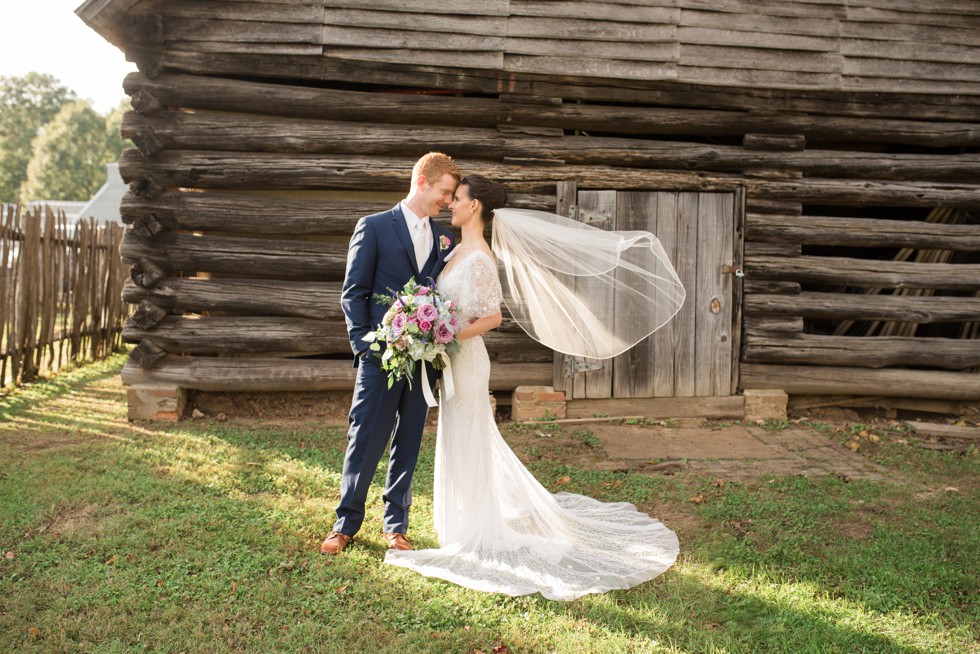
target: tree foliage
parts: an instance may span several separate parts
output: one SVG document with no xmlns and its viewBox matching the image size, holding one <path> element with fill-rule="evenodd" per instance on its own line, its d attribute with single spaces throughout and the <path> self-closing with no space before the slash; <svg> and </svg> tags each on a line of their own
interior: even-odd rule
<svg viewBox="0 0 980 654">
<path fill-rule="evenodd" d="M 106 118 L 95 111 L 88 102 L 74 102 L 64 105 L 55 117 L 39 131 L 33 145 L 33 155 L 28 166 L 27 180 L 23 187 L 22 200 L 71 200 L 80 201 L 89 199 L 105 182 L 106 163 L 116 160 L 119 154 L 115 139 L 110 133 Z"/>
<path fill-rule="evenodd" d="M 0 201 L 15 202 L 19 199 L 19 191 L 27 176 L 27 168 L 32 155 L 32 144 L 39 130 L 55 116 L 64 104 L 76 100 L 75 93 L 64 86 L 54 76 L 32 72 L 20 77 L 0 77 Z"/>
</svg>

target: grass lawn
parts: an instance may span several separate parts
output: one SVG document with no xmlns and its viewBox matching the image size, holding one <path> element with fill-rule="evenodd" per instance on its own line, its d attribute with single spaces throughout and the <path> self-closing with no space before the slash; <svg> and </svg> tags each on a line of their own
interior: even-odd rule
<svg viewBox="0 0 980 654">
<path fill-rule="evenodd" d="M 914 448 L 884 429 L 860 451 L 895 473 L 889 482 L 793 477 L 738 481 L 712 480 L 687 471 L 668 476 L 593 470 L 570 464 L 550 442 L 595 447 L 588 438 L 549 427 L 535 456 L 517 452 L 547 487 L 637 503 L 679 532 L 682 552 L 677 565 L 660 578 L 636 588 L 565 603 L 481 594 L 383 564 L 379 494 L 375 485 L 365 527 L 346 554 L 330 560 L 317 554 L 317 546 L 332 524 L 346 435 L 343 425 L 203 420 L 170 425 L 129 424 L 125 417 L 125 392 L 117 380 L 123 359 L 119 356 L 0 397 L 0 652 L 203 652 L 532 653 L 556 652 L 815 653 L 980 653 L 980 501 L 980 456 Z M 411 536 L 418 547 L 435 546 L 430 524 L 434 434 L 428 434 L 418 470 Z M 814 425 L 842 443 L 858 432 L 875 434 L 876 425 Z"/>
</svg>

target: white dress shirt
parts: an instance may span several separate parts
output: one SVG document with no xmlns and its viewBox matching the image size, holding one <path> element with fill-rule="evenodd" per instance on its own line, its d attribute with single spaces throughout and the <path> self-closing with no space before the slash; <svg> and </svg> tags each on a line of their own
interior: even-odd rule
<svg viewBox="0 0 980 654">
<path fill-rule="evenodd" d="M 431 254 L 433 239 L 428 217 L 418 217 L 403 200 L 400 205 L 405 218 L 414 245 L 417 266 L 420 272 Z"/>
</svg>

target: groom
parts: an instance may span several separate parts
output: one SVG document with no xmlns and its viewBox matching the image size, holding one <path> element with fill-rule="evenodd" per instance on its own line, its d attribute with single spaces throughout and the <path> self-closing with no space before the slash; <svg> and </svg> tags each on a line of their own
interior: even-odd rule
<svg viewBox="0 0 980 654">
<path fill-rule="evenodd" d="M 409 387 L 406 379 L 395 382 L 389 390 L 387 373 L 380 368 L 380 359 L 372 355 L 363 337 L 378 327 L 388 307 L 373 300 L 373 294 L 388 295 L 391 290 L 400 290 L 412 277 L 421 284 L 437 277 L 456 242 L 450 232 L 430 219 L 450 204 L 462 173 L 448 155 L 432 152 L 419 159 L 412 170 L 411 187 L 407 198 L 390 210 L 359 219 L 350 242 L 341 299 L 357 373 L 349 419 L 348 445 L 345 455 L 340 492 L 340 502 L 336 510 L 338 518 L 319 550 L 326 555 L 342 552 L 363 524 L 367 493 L 382 455 L 391 443 L 384 501 L 383 536 L 390 549 L 409 550 L 413 548 L 406 537 L 413 475 L 418 458 L 428 407 L 423 396 L 419 365 Z"/>
</svg>

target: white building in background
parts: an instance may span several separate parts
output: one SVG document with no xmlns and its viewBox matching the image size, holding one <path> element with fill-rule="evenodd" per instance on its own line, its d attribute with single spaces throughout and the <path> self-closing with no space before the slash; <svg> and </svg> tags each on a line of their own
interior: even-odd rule
<svg viewBox="0 0 980 654">
<path fill-rule="evenodd" d="M 39 206 L 46 206 L 56 213 L 63 212 L 71 223 L 78 219 L 94 217 L 98 223 L 103 224 L 109 222 L 121 223 L 120 203 L 128 188 L 120 175 L 117 162 L 106 163 L 107 173 L 107 180 L 89 201 L 62 201 L 50 200 L 32 201 L 25 203 L 25 209 L 31 210 Z"/>
<path fill-rule="evenodd" d="M 87 203 L 81 203 L 77 216 L 79 218 L 86 218 L 93 217 L 100 223 L 114 222 L 121 223 L 120 204 L 128 188 L 120 174 L 117 162 L 106 163 L 107 173 L 107 181 Z"/>
</svg>

